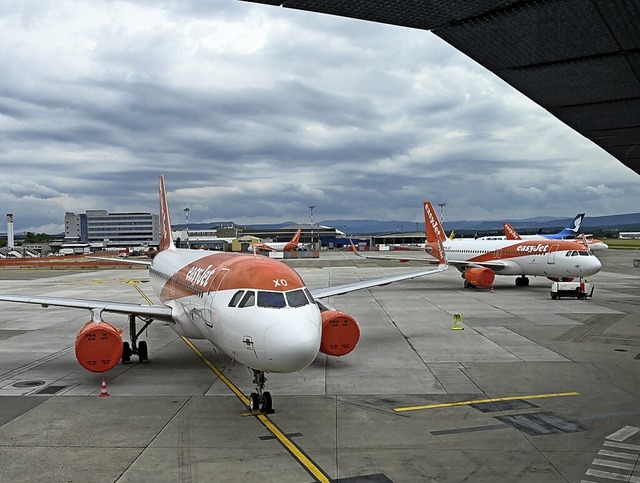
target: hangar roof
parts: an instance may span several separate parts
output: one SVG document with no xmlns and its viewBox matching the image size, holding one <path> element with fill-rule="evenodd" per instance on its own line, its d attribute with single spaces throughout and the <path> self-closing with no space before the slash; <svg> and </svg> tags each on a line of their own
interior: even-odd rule
<svg viewBox="0 0 640 483">
<path fill-rule="evenodd" d="M 601 147 L 637 173 L 640 173 L 640 2 L 635 0 L 383 0 L 245 0 L 257 3 L 268 4 L 420 29 L 429 30 L 491 71 L 565 123 Z"/>
</svg>

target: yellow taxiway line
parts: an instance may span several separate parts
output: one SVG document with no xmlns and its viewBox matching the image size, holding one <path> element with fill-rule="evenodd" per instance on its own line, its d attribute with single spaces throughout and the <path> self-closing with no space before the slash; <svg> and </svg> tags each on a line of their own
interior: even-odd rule
<svg viewBox="0 0 640 483">
<path fill-rule="evenodd" d="M 426 405 L 415 406 L 396 408 L 393 410 L 396 412 L 403 412 L 450 407 L 486 403 L 491 403 L 524 399 L 538 399 L 555 397 L 576 396 L 581 394 L 578 392 L 567 392 L 563 393 L 555 393 L 532 395 L 516 396 L 497 398 L 490 398 L 455 402 Z"/>
</svg>

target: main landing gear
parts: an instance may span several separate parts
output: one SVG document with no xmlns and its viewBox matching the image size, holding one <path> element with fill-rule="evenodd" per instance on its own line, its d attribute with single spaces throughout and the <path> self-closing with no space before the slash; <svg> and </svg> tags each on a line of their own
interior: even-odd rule
<svg viewBox="0 0 640 483">
<path fill-rule="evenodd" d="M 260 411 L 268 414 L 273 413 L 272 402 L 272 398 L 270 392 L 264 390 L 266 379 L 264 371 L 252 369 L 254 376 L 253 383 L 256 384 L 256 392 L 252 392 L 249 397 L 249 409 L 252 411 Z"/>
<path fill-rule="evenodd" d="M 129 317 L 129 328 L 131 344 L 128 342 L 123 342 L 122 363 L 126 364 L 130 363 L 131 355 L 137 355 L 140 363 L 148 361 L 148 349 L 146 341 L 140 341 L 138 344 L 138 338 L 143 331 L 149 326 L 153 319 L 141 318 L 144 322 L 143 327 L 138 331 L 136 331 L 136 315 L 131 314 Z"/>
<path fill-rule="evenodd" d="M 515 279 L 515 285 L 518 286 L 529 286 L 529 279 L 525 276 L 523 275 Z"/>
</svg>

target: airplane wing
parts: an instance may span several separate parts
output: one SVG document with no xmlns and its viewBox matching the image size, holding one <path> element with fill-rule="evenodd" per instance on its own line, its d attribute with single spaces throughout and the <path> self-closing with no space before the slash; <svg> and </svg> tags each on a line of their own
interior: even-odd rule
<svg viewBox="0 0 640 483">
<path fill-rule="evenodd" d="M 435 265 L 441 265 L 440 261 L 434 257 L 430 256 L 420 257 L 408 257 L 400 255 L 395 256 L 391 255 L 371 255 L 369 254 L 365 255 L 361 254 L 350 238 L 350 244 L 352 252 L 357 256 L 361 258 L 373 260 L 385 260 L 401 262 L 418 262 Z M 432 252 L 432 247 L 423 248 L 415 247 L 403 247 L 402 251 Z"/>
<path fill-rule="evenodd" d="M 137 265 L 141 265 L 145 266 L 150 267 L 152 263 L 151 261 L 136 260 L 124 259 L 112 257 L 87 257 L 85 258 L 96 260 L 125 263 Z"/>
<path fill-rule="evenodd" d="M 449 260 L 448 263 L 456 268 L 461 271 L 463 271 L 467 268 L 489 268 L 495 272 L 499 272 L 507 268 L 510 264 L 504 261 L 485 261 L 481 262 L 465 261 L 453 261 Z"/>
<path fill-rule="evenodd" d="M 442 272 L 448 269 L 448 264 L 440 264 L 437 268 L 393 276 L 385 277 L 381 278 L 338 285 L 319 289 L 309 290 L 315 299 L 320 299 L 332 296 L 341 295 L 355 291 L 389 284 L 395 282 L 406 280 Z"/>
<path fill-rule="evenodd" d="M 172 320 L 171 316 L 172 312 L 171 307 L 164 305 L 143 305 L 104 301 L 42 296 L 28 296 L 22 295 L 0 294 L 0 301 L 36 304 L 45 308 L 49 306 L 56 306 L 72 308 L 79 308 L 94 311 L 102 311 L 121 314 L 145 316 L 157 320 Z"/>
</svg>

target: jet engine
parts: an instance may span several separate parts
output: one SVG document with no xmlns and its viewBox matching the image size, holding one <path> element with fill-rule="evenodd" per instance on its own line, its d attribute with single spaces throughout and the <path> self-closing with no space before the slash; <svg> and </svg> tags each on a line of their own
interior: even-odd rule
<svg viewBox="0 0 640 483">
<path fill-rule="evenodd" d="M 358 343 L 360 335 L 360 330 L 356 320 L 352 317 L 338 310 L 329 310 L 322 312 L 322 337 L 320 347 L 320 351 L 325 354 L 333 356 L 340 356 L 345 355 L 352 351 Z"/>
<path fill-rule="evenodd" d="M 482 287 L 488 287 L 492 285 L 494 281 L 495 277 L 495 273 L 491 269 L 482 267 L 476 267 L 472 268 L 467 268 L 465 271 L 463 276 L 465 280 L 465 286 Z"/>
<path fill-rule="evenodd" d="M 75 349 L 76 357 L 81 366 L 85 369 L 92 372 L 100 373 L 108 371 L 116 367 L 122 358 L 123 344 L 121 335 L 122 330 L 117 329 L 109 323 L 104 321 L 98 322 L 90 321 L 83 326 L 79 331 L 76 338 Z"/>
</svg>

